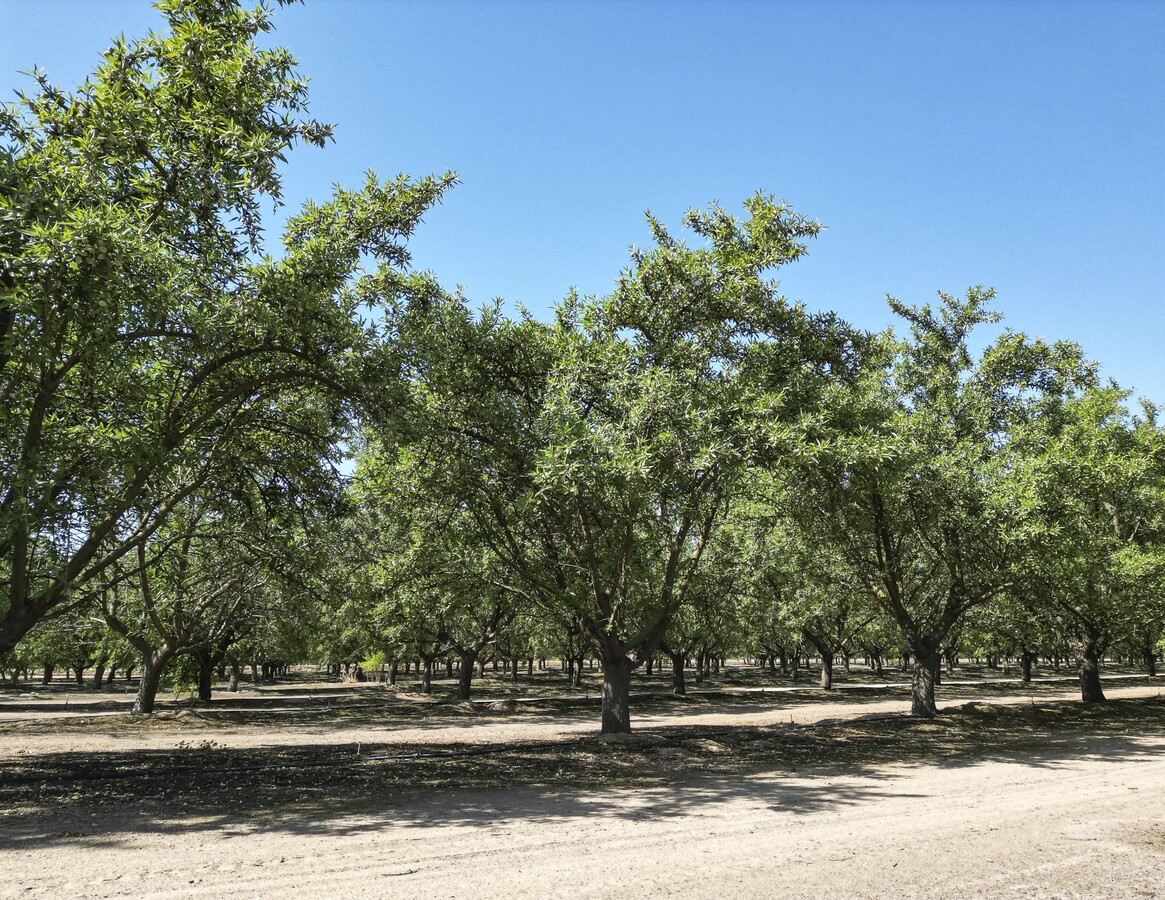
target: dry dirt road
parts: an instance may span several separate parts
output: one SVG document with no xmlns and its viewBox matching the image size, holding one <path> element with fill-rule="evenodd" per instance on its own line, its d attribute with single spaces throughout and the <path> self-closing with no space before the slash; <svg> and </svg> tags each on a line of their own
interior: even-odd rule
<svg viewBox="0 0 1165 900">
<path fill-rule="evenodd" d="M 303 809 L 271 816 L 188 813 L 141 817 L 132 805 L 107 810 L 62 806 L 0 830 L 0 897 L 298 898 L 405 897 L 750 897 L 1154 897 L 1165 896 L 1165 733 L 1129 727 L 1021 752 L 1002 747 L 968 757 L 804 769 L 771 766 L 754 772 L 688 772 L 665 784 L 577 788 L 565 783 L 472 789 L 400 790 L 371 806 L 357 797 L 316 817 Z M 835 703 L 797 708 L 806 721 L 874 711 L 868 704 L 847 711 Z M 575 721 L 536 725 L 545 735 L 570 732 Z M 491 740 L 522 724 L 497 722 Z M 431 723 L 426 739 L 441 742 Z"/>
</svg>

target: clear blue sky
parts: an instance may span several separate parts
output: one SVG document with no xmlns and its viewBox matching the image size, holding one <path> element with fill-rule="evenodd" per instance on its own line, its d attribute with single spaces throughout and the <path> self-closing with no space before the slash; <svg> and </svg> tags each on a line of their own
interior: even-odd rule
<svg viewBox="0 0 1165 900">
<path fill-rule="evenodd" d="M 784 293 L 872 329 L 888 324 L 887 292 L 914 304 L 979 283 L 996 287 L 1007 324 L 1040 336 L 1076 340 L 1123 385 L 1165 403 L 1165 2 L 681 2 L 376 2 L 372 0 L 310 0 L 276 12 L 277 41 L 292 49 L 312 82 L 312 114 L 338 124 L 335 146 L 295 152 L 285 182 L 288 202 L 326 195 L 332 182 L 355 186 L 369 167 L 383 176 L 457 170 L 464 182 L 432 213 L 412 244 L 415 262 L 481 302 L 497 295 L 543 313 L 573 285 L 585 293 L 606 292 L 624 263 L 628 245 L 645 241 L 644 209 L 674 224 L 686 208 L 718 200 L 730 208 L 761 187 L 827 226 L 808 259 L 782 272 Z M 17 71 L 36 62 L 64 86 L 83 78 L 113 34 L 139 35 L 160 20 L 144 0 L 0 0 L 0 89 L 21 85 Z"/>
</svg>

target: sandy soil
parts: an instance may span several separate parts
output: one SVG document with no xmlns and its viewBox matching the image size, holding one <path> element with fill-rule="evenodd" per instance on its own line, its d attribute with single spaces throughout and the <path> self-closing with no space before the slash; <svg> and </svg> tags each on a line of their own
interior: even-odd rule
<svg viewBox="0 0 1165 900">
<path fill-rule="evenodd" d="M 1006 750 L 960 758 L 795 770 L 769 765 L 766 771 L 688 773 L 667 784 L 578 788 L 559 784 L 463 790 L 403 790 L 369 805 L 356 797 L 320 816 L 308 808 L 266 816 L 199 811 L 143 816 L 133 807 L 38 809 L 35 820 L 0 829 L 0 897 L 484 897 L 611 896 L 758 897 L 793 893 L 800 897 L 1156 897 L 1165 894 L 1165 735 L 1130 730 L 1091 734 L 1041 749 Z M 496 716 L 464 725 L 441 717 L 367 732 L 379 743 L 423 741 L 430 744 L 471 741 L 558 739 L 594 728 L 593 710 L 578 714 Z M 902 698 L 861 702 L 833 700 L 772 709 L 656 710 L 637 716 L 639 729 L 700 724 L 811 722 L 902 710 Z M 27 735 L 5 730 L 3 752 L 30 754 L 125 745 L 172 747 L 187 734 L 180 719 L 151 731 L 122 735 L 99 726 Z M 280 745 L 305 735 L 297 728 L 210 727 L 192 722 L 188 734 L 221 742 Z M 1157 694 L 1155 686 L 1105 687 L 1110 696 Z M 331 739 L 343 744 L 365 733 L 353 727 L 332 732 Z M 993 703 L 1031 702 L 1027 698 L 999 695 Z"/>
<path fill-rule="evenodd" d="M 484 700 L 473 704 L 472 715 L 442 716 L 437 707 L 421 719 L 397 715 L 393 706 L 385 706 L 384 692 L 374 687 L 317 684 L 282 693 L 277 686 L 259 689 L 264 702 L 287 703 L 262 710 L 267 715 L 258 722 L 247 722 L 248 714 L 199 708 L 161 711 L 152 721 L 126 726 L 123 715 L 133 697 L 114 701 L 124 709 L 85 711 L 83 704 L 111 705 L 108 695 L 57 697 L 39 703 L 32 713 L 23 702 L 0 702 L 0 758 L 29 754 L 174 748 L 180 742 L 194 743 L 210 740 L 225 748 L 292 747 L 306 742 L 328 741 L 339 747 L 402 744 L 498 743 L 563 740 L 596 732 L 598 695 L 576 709 L 547 711 L 535 701 L 498 709 L 503 700 Z M 808 688 L 743 691 L 708 704 L 694 691 L 688 704 L 678 701 L 661 709 L 632 706 L 632 724 L 637 732 L 679 725 L 714 727 L 804 725 L 865 715 L 889 715 L 909 712 L 908 685 L 890 684 L 888 693 L 859 685 L 839 687 L 829 694 Z M 1009 705 L 1078 700 L 1080 691 L 1070 681 L 1044 682 L 1033 686 L 1031 691 L 1001 690 L 1014 684 L 975 681 L 946 684 L 937 703 L 940 710 L 959 706 L 970 700 Z M 1106 681 L 1104 689 L 1108 699 L 1162 696 L 1162 685 L 1141 677 Z M 335 710 L 352 710 L 349 722 L 334 719 L 293 721 L 306 694 L 315 710 L 330 702 Z M 406 695 L 405 703 L 430 704 L 418 695 Z M 105 716 L 119 720 L 116 726 L 102 727 Z M 45 730 L 53 720 L 67 728 Z"/>
</svg>

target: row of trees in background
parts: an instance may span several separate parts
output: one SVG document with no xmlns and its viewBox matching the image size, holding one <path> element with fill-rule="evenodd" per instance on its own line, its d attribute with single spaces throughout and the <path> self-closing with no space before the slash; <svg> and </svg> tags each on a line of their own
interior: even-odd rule
<svg viewBox="0 0 1165 900">
<path fill-rule="evenodd" d="M 890 301 L 905 330 L 868 334 L 782 298 L 771 274 L 802 255 L 819 226 L 761 193 L 747 201 L 742 219 L 716 207 L 685 217 L 690 244 L 651 218 L 652 246 L 636 251 L 608 297 L 567 297 L 549 322 L 470 303 L 408 267 L 405 239 L 453 178 L 370 180 L 290 219 L 278 258 L 261 254 L 260 201 L 279 199 L 278 161 L 294 142 L 325 143 L 330 129 L 304 117 L 306 89 L 286 51 L 255 48 L 268 15 L 226 4 L 163 3 L 171 34 L 111 46 L 98 73 L 70 94 L 38 75 L 34 91 L 0 114 L 0 644 L 7 671 L 52 664 L 141 673 L 137 710 L 150 712 L 163 673 L 178 666 L 207 693 L 212 672 L 258 660 L 397 661 L 458 661 L 462 697 L 481 659 L 598 658 L 603 674 L 603 731 L 628 731 L 630 673 L 650 660 L 670 660 L 681 690 L 685 661 L 743 653 L 783 666 L 813 650 L 827 687 L 834 658 L 911 658 L 913 712 L 931 716 L 941 666 L 961 654 L 1078 659 L 1083 699 L 1102 699 L 1098 668 L 1106 653 L 1154 661 L 1165 618 L 1165 444 L 1154 406 L 1131 412 L 1126 392 L 1100 381 L 1078 347 L 1005 332 L 984 346 L 980 330 L 999 319 L 982 288 L 918 308 Z"/>
</svg>

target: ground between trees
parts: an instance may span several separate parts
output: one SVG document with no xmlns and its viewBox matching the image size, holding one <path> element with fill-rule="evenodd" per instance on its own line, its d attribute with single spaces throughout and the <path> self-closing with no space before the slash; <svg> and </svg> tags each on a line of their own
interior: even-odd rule
<svg viewBox="0 0 1165 900">
<path fill-rule="evenodd" d="M 942 714 L 942 723 L 893 714 L 829 720 L 806 726 L 667 725 L 629 738 L 569 737 L 551 741 L 479 741 L 346 744 L 333 739 L 346 723 L 402 717 L 400 704 L 378 715 L 371 703 L 317 703 L 289 714 L 285 707 L 211 711 L 194 707 L 142 722 L 127 715 L 2 723 L 10 746 L 26 735 L 53 733 L 81 737 L 95 729 L 120 735 L 126 750 L 90 752 L 67 749 L 10 756 L 0 762 L 0 832 L 14 841 L 37 839 L 37 847 L 101 831 L 103 812 L 132 809 L 146 822 L 188 822 L 196 828 L 222 820 L 258 820 L 273 825 L 283 818 L 318 817 L 387 806 L 415 792 L 530 786 L 570 791 L 661 786 L 698 773 L 857 771 L 888 764 L 923 764 L 972 759 L 1049 747 L 1087 752 L 1092 738 L 1165 734 L 1165 701 L 1158 697 L 1116 700 L 1102 706 L 1040 701 L 1038 695 L 1058 685 L 1023 686 L 1026 705 L 997 705 L 1009 685 L 970 685 L 948 688 L 949 696 L 972 698 L 990 686 L 995 704 L 972 699 Z M 657 708 L 755 708 L 829 704 L 839 694 L 805 690 L 778 695 L 717 692 L 683 699 L 654 696 L 645 705 Z M 513 701 L 489 704 L 409 704 L 417 723 L 438 730 L 460 721 L 491 720 L 513 714 Z M 302 730 L 299 744 L 230 748 L 217 739 L 241 723 L 267 728 L 278 721 Z M 524 712 L 538 720 L 588 713 L 576 700 L 546 698 Z M 75 813 L 84 824 L 82 830 L 45 834 L 40 823 L 47 817 Z M 142 749 L 134 735 L 183 737 L 166 749 Z"/>
</svg>

